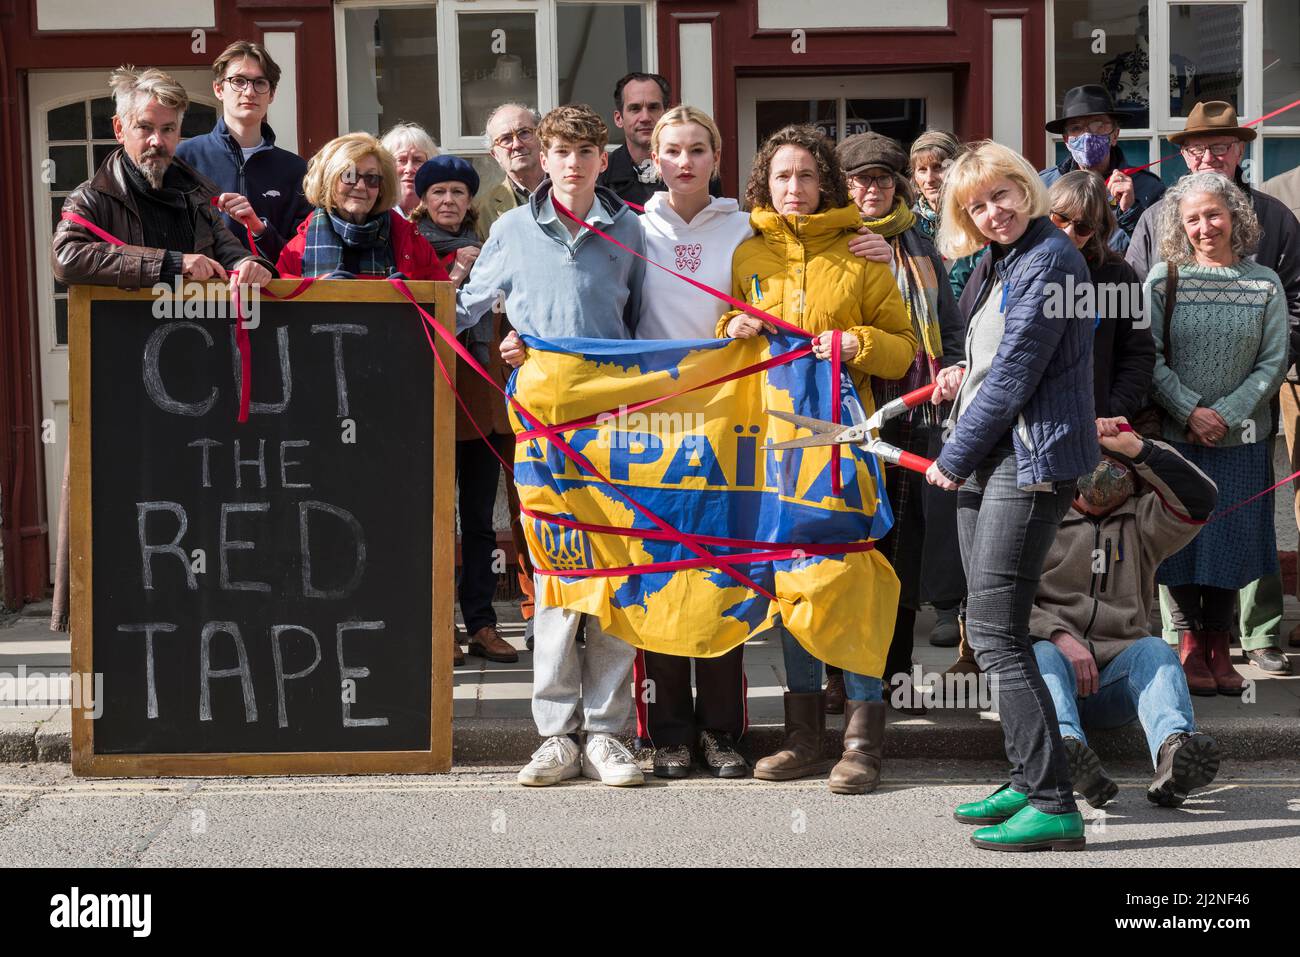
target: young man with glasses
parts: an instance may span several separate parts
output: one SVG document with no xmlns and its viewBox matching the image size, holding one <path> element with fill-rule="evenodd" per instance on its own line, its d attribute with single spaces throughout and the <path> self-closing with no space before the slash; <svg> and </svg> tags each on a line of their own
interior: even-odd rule
<svg viewBox="0 0 1300 957">
<path fill-rule="evenodd" d="M 1260 245 L 1250 259 L 1273 270 L 1283 282 L 1290 321 L 1290 367 L 1300 354 L 1300 261 L 1300 223 L 1285 203 L 1253 187 L 1242 174 L 1241 165 L 1248 144 L 1257 137 L 1254 128 L 1240 126 L 1235 108 L 1225 101 L 1206 101 L 1193 106 L 1183 130 L 1167 136 L 1180 150 L 1190 173 L 1217 172 L 1234 181 L 1250 199 L 1260 225 Z M 1283 614 L 1283 588 L 1280 576 L 1267 576 L 1239 590 L 1241 641 L 1245 659 L 1268 674 L 1290 674 L 1291 664 L 1281 648 L 1280 630 Z M 1156 238 L 1162 201 L 1153 205 L 1139 222 L 1125 257 L 1143 278 L 1160 259 Z M 1175 642 L 1177 635 L 1168 612 L 1168 599 L 1162 587 L 1161 603 L 1165 641 Z M 1283 416 L 1289 442 L 1293 446 L 1297 427 L 1294 415 Z M 1276 421 L 1256 424 L 1258 428 L 1276 429 Z M 1273 416 L 1278 416 L 1276 401 Z"/>
<path fill-rule="evenodd" d="M 540 158 L 541 150 L 537 134 L 540 117 L 534 109 L 518 103 L 507 103 L 496 108 L 488 118 L 484 135 L 485 144 L 506 177 L 477 199 L 480 236 L 487 239 L 495 222 L 508 210 L 527 204 L 529 198 L 545 177 Z"/>
<path fill-rule="evenodd" d="M 311 209 L 302 192 L 306 163 L 299 155 L 275 146 L 275 134 L 265 119 L 282 71 L 262 45 L 240 39 L 226 48 L 213 64 L 213 91 L 222 104 L 222 114 L 211 132 L 181 142 L 176 154 L 214 182 L 217 205 L 225 223 L 245 247 L 250 229 L 259 254 L 274 262 Z"/>
<path fill-rule="evenodd" d="M 1160 198 L 1166 188 L 1158 176 L 1144 170 L 1129 175 L 1123 171 L 1129 167 L 1117 139 L 1125 115 L 1117 110 L 1107 89 L 1097 85 L 1083 85 L 1066 91 L 1061 116 L 1048 122 L 1045 127 L 1050 132 L 1063 135 L 1069 155 L 1058 164 L 1039 172 L 1043 182 L 1049 186 L 1067 173 L 1081 169 L 1097 174 L 1106 184 L 1118 228 L 1108 239 L 1108 246 L 1120 252 L 1124 251 L 1144 211 Z"/>
</svg>

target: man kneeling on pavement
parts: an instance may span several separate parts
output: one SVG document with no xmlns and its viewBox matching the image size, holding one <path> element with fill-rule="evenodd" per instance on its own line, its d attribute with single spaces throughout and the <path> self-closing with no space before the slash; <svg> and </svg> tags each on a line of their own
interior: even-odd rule
<svg viewBox="0 0 1300 957">
<path fill-rule="evenodd" d="M 1168 808 L 1180 805 L 1192 789 L 1209 784 L 1218 772 L 1219 747 L 1213 738 L 1196 730 L 1187 681 L 1176 651 L 1150 629 L 1156 568 L 1194 538 L 1215 507 L 1218 491 L 1213 481 L 1166 443 L 1142 439 L 1122 418 L 1097 420 L 1103 458 L 1094 472 L 1079 479 L 1073 507 L 1064 518 L 1044 569 L 1029 626 L 1037 663 L 1053 699 L 1075 788 L 1092 807 L 1101 807 L 1119 791 L 1087 744 L 1083 727 L 1116 728 L 1138 718 L 1146 737 L 1156 774 L 1146 793 L 1151 802 Z"/>
</svg>

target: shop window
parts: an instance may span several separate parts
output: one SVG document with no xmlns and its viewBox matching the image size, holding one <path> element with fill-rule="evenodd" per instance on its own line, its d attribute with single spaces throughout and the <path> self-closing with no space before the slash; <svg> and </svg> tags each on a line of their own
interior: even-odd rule
<svg viewBox="0 0 1300 957">
<path fill-rule="evenodd" d="M 838 120 L 838 101 L 834 99 L 816 99 L 812 100 L 759 100 L 756 104 L 756 118 L 757 142 L 762 143 L 773 133 L 789 124 L 811 124 L 825 136 L 835 141 L 839 141 Z"/>
<path fill-rule="evenodd" d="M 1263 144 L 1263 169 L 1262 182 L 1300 166 L 1300 138 L 1292 137 L 1267 137 Z"/>
<path fill-rule="evenodd" d="M 408 7 L 348 7 L 344 9 L 344 33 L 346 56 L 346 131 L 366 131 L 379 135 L 398 122 L 414 122 L 424 127 L 437 142 L 440 136 L 439 69 L 436 8 L 431 4 Z"/>
<path fill-rule="evenodd" d="M 1300 4 L 1293 0 L 1264 0 L 1263 15 L 1263 113 L 1267 114 L 1285 106 L 1300 96 Z M 1265 121 L 1266 127 L 1287 126 L 1300 127 L 1300 106 Z"/>
<path fill-rule="evenodd" d="M 1175 3 L 1169 6 L 1169 52 L 1170 62 L 1169 117 L 1186 119 L 1195 103 L 1208 100 L 1221 100 L 1231 103 L 1241 116 L 1243 108 L 1243 63 L 1244 7 L 1237 3 L 1214 4 Z"/>
<path fill-rule="evenodd" d="M 491 110 L 503 103 L 518 102 L 536 109 L 538 102 L 538 58 L 535 17 L 530 11 L 504 13 L 462 14 L 457 17 L 460 73 L 461 117 L 460 136 L 476 136 L 482 133 Z"/>
<path fill-rule="evenodd" d="M 1054 9 L 1055 101 L 1051 115 L 1059 116 L 1065 93 L 1071 88 L 1087 84 L 1100 84 L 1108 89 L 1118 109 L 1130 113 L 1129 128 L 1147 128 L 1150 123 L 1150 84 L 1149 15 L 1148 4 L 1139 0 L 1056 0 Z"/>
<path fill-rule="evenodd" d="M 624 143 L 623 131 L 614 124 L 613 88 L 617 79 L 630 72 L 648 72 L 644 23 L 645 9 L 641 4 L 563 3 L 558 5 L 556 24 L 557 46 L 558 104 L 586 103 L 599 112 L 609 128 L 611 147 Z M 675 90 L 672 103 L 679 99 Z"/>
<path fill-rule="evenodd" d="M 846 99 L 845 104 L 845 136 L 851 136 L 859 133 L 874 132 L 893 138 L 902 144 L 905 149 L 909 148 L 912 141 L 926 129 L 925 99 Z"/>
</svg>

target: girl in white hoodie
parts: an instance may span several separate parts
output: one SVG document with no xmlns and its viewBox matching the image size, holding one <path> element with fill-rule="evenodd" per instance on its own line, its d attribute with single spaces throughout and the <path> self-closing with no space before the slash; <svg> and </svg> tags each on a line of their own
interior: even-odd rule
<svg viewBox="0 0 1300 957">
<path fill-rule="evenodd" d="M 748 213 L 741 211 L 735 199 L 710 197 L 708 186 L 719 166 L 721 139 L 717 126 L 708 114 L 689 106 L 677 106 L 662 115 L 651 138 L 651 156 L 668 191 L 653 193 L 640 220 L 645 230 L 647 258 L 717 290 L 730 291 L 733 252 L 753 234 Z M 734 746 L 746 726 L 745 686 L 741 646 L 718 658 L 690 658 L 638 651 L 635 670 L 637 715 L 638 758 L 645 762 L 653 748 L 653 774 L 670 779 L 689 775 L 695 750 L 707 771 L 718 777 L 743 777 L 749 768 Z M 644 272 L 637 339 L 711 339 L 728 304 L 652 266 Z M 696 696 L 692 702 L 691 667 L 694 660 Z"/>
</svg>

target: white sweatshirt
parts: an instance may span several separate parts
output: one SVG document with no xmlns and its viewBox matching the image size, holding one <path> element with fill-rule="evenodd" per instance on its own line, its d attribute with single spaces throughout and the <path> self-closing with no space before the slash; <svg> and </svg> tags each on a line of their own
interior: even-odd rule
<svg viewBox="0 0 1300 957">
<path fill-rule="evenodd" d="M 687 224 L 669 205 L 667 192 L 657 192 L 647 201 L 641 221 L 645 231 L 647 258 L 678 273 L 732 295 L 732 259 L 737 246 L 753 235 L 749 214 L 740 210 L 736 199 L 715 198 Z M 732 306 L 648 264 L 643 281 L 639 324 L 635 334 L 637 339 L 688 339 L 715 338 L 716 322 Z"/>
</svg>

